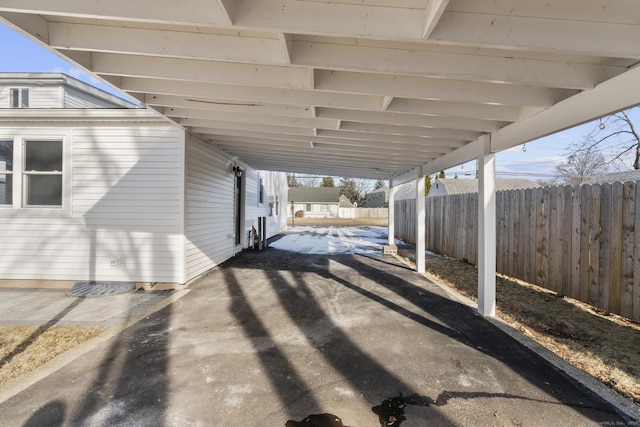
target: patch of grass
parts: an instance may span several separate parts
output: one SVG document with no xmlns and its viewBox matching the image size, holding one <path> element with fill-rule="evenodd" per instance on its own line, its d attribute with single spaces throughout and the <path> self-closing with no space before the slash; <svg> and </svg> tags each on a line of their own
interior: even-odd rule
<svg viewBox="0 0 640 427">
<path fill-rule="evenodd" d="M 640 326 L 622 317 L 597 311 L 592 307 L 567 297 L 559 297 L 555 293 L 531 284 L 506 276 L 498 275 L 496 283 L 497 316 L 575 366 L 612 388 L 622 395 L 633 399 L 636 403 L 640 403 Z M 473 265 L 442 256 L 426 254 L 426 270 L 444 284 L 477 302 L 478 270 Z M 416 256 L 410 251 L 400 251 L 400 256 L 413 263 Z"/>
<path fill-rule="evenodd" d="M 99 335 L 107 329 L 98 327 L 90 328 L 55 326 L 50 327 L 42 326 L 9 326 L 0 328 L 0 386 L 41 366 L 58 355 L 86 341 Z"/>
</svg>

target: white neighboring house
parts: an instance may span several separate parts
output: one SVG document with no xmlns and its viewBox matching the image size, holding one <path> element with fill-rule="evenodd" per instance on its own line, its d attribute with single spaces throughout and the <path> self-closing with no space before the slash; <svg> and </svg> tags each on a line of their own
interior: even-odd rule
<svg viewBox="0 0 640 427">
<path fill-rule="evenodd" d="M 35 286 L 70 287 L 75 281 L 132 281 L 140 284 L 163 283 L 168 287 L 186 283 L 231 257 L 246 246 L 252 226 L 258 228 L 258 217 L 266 218 L 266 236 L 271 237 L 286 228 L 287 185 L 285 173 L 256 171 L 207 142 L 148 110 L 59 73 L 0 73 L 0 284 Z"/>
<path fill-rule="evenodd" d="M 287 216 L 291 217 L 294 214 L 301 212 L 304 217 L 311 218 L 337 218 L 339 213 L 340 196 L 338 187 L 289 187 L 288 198 L 291 204 L 288 208 Z M 349 203 L 347 206 L 352 207 Z"/>
</svg>

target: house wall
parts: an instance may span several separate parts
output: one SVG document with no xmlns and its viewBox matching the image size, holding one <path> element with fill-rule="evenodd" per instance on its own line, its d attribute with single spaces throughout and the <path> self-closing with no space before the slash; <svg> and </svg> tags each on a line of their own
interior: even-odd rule
<svg viewBox="0 0 640 427">
<path fill-rule="evenodd" d="M 249 232 L 252 226 L 258 228 L 258 217 L 267 217 L 267 237 L 273 236 L 286 228 L 286 216 L 284 210 L 287 197 L 287 188 L 286 175 L 282 173 L 257 171 L 243 165 L 243 225 L 240 248 L 235 245 L 235 215 L 234 190 L 235 180 L 232 170 L 234 163 L 228 155 L 215 147 L 192 136 L 188 136 L 186 151 L 185 243 L 186 247 L 186 281 L 190 280 L 225 261 L 247 245 Z M 259 185 L 261 176 L 263 189 L 263 203 L 259 203 Z M 278 199 L 279 208 L 282 214 L 275 212 L 276 195 Z M 270 208 L 271 199 L 274 211 Z"/>
<path fill-rule="evenodd" d="M 431 188 L 427 197 L 431 197 L 448 195 L 448 191 L 446 190 L 445 185 L 444 185 L 436 180 L 433 184 Z"/>
<path fill-rule="evenodd" d="M 286 174 L 278 172 L 260 171 L 249 169 L 247 171 L 247 189 L 246 214 L 245 221 L 246 225 L 245 234 L 247 236 L 253 225 L 258 230 L 258 217 L 266 217 L 267 239 L 286 229 L 286 220 L 287 188 Z M 263 200 L 260 204 L 259 197 L 260 178 L 262 179 L 263 195 Z"/>
<path fill-rule="evenodd" d="M 10 88 L 29 88 L 29 108 L 62 108 L 63 102 L 62 88 L 60 86 L 56 86 L 28 84 L 22 84 L 0 86 L 0 108 L 10 108 Z"/>
<path fill-rule="evenodd" d="M 92 108 L 113 108 L 113 104 L 103 99 L 98 98 L 80 90 L 67 86 L 64 90 L 63 98 L 62 102 L 65 108 L 73 109 Z"/>
<path fill-rule="evenodd" d="M 234 254 L 234 179 L 231 169 L 231 158 L 214 147 L 192 136 L 188 136 L 186 148 L 186 179 L 185 224 L 186 280 L 190 280 L 221 263 Z"/>
<path fill-rule="evenodd" d="M 185 283 L 228 259 L 247 245 L 248 232 L 260 216 L 267 217 L 267 232 L 270 237 L 286 228 L 287 187 L 285 174 L 252 170 L 244 165 L 243 210 L 244 225 L 241 244 L 236 247 L 234 237 L 234 178 L 231 168 L 233 163 L 227 154 L 172 125 L 161 122 L 142 123 L 138 120 L 130 124 L 101 122 L 97 125 L 82 123 L 50 124 L 46 127 L 38 126 L 37 122 L 25 122 L 14 125 L 4 123 L 0 129 L 0 139 L 13 139 L 17 150 L 22 138 L 54 138 L 63 140 L 65 156 L 63 163 L 63 207 L 22 208 L 19 197 L 14 197 L 13 205 L 0 206 L 0 280 L 84 281 L 88 280 Z M 264 189 L 263 204 L 258 203 L 258 184 L 261 176 Z M 20 181 L 18 171 L 13 178 Z"/>
<path fill-rule="evenodd" d="M 180 282 L 183 278 L 183 256 L 182 221 L 184 197 L 183 184 L 184 132 L 176 127 L 162 123 L 142 123 L 93 126 L 81 123 L 61 126 L 39 127 L 22 123 L 19 127 L 3 126 L 0 130 L 1 137 L 64 137 L 65 159 L 63 164 L 65 196 L 62 208 L 22 208 L 18 205 L 0 208 L 0 245 L 2 252 L 0 259 L 0 279 L 85 280 L 151 282 Z"/>
</svg>

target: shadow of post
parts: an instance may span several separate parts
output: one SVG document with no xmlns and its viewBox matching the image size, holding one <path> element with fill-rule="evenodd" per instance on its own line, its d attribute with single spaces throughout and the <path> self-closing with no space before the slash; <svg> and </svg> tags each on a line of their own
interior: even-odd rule
<svg viewBox="0 0 640 427">
<path fill-rule="evenodd" d="M 248 300 L 231 269 L 226 269 L 225 278 L 229 292 L 232 297 L 232 301 L 229 310 L 237 322 L 241 324 L 245 334 L 251 342 L 262 365 L 273 387 L 277 390 L 279 399 L 289 416 L 293 416 L 287 404 L 304 396 L 310 403 L 307 408 L 311 412 L 319 410 L 320 406 L 314 398 L 310 388 L 298 374 L 284 352 L 280 350 L 270 335 L 267 329 L 260 319 L 260 315 L 251 307 Z M 268 349 L 258 346 L 258 342 L 264 342 L 266 338 L 269 342 Z"/>
<path fill-rule="evenodd" d="M 87 393 L 72 411 L 70 425 L 137 425 L 156 426 L 165 425 L 165 413 L 168 395 L 168 351 L 172 308 L 170 304 L 165 307 L 122 331 L 113 339 L 106 350 L 97 350 L 105 355 L 94 379 L 88 388 Z"/>
</svg>

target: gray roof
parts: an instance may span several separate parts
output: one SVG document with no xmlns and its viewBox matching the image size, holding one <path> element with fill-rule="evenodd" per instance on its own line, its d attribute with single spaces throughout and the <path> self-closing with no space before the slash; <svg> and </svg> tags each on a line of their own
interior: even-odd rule
<svg viewBox="0 0 640 427">
<path fill-rule="evenodd" d="M 288 200 L 297 203 L 338 203 L 339 197 L 339 187 L 290 187 L 288 193 Z"/>
<path fill-rule="evenodd" d="M 448 194 L 477 193 L 478 191 L 478 179 L 436 179 L 431 186 L 435 186 L 437 183 L 444 186 Z M 496 191 L 500 191 L 538 187 L 539 185 L 534 182 L 527 179 L 496 179 Z"/>
<path fill-rule="evenodd" d="M 608 183 L 619 182 L 640 181 L 640 170 L 632 170 L 628 171 L 612 173 L 595 176 L 588 179 L 583 184 L 595 184 Z"/>
</svg>

